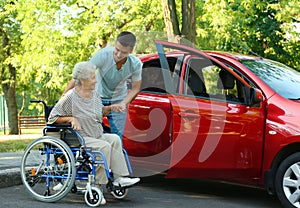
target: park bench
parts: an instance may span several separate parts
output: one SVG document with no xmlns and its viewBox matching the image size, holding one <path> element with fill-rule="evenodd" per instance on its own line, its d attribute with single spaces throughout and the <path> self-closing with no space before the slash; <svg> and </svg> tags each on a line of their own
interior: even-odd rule
<svg viewBox="0 0 300 208">
<path fill-rule="evenodd" d="M 46 125 L 45 118 L 44 116 L 18 116 L 18 128 L 19 136 L 22 132 L 20 131 L 23 129 L 37 129 L 42 128 Z"/>
</svg>

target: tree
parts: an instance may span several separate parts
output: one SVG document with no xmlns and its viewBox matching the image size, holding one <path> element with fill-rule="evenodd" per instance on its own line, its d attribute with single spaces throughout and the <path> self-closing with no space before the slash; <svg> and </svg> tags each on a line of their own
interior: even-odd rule
<svg viewBox="0 0 300 208">
<path fill-rule="evenodd" d="M 300 6 L 298 0 L 283 0 L 278 2 L 278 4 L 273 5 L 273 9 L 277 10 L 275 18 L 281 23 L 281 27 L 284 32 L 284 39 L 280 40 L 281 45 L 282 45 L 284 50 L 287 52 L 287 56 L 281 57 L 281 61 L 291 66 L 300 70 L 300 11 Z"/>
<path fill-rule="evenodd" d="M 168 38 L 176 35 L 180 35 L 179 24 L 176 8 L 175 0 L 162 0 L 164 15 L 165 25 Z"/>
<path fill-rule="evenodd" d="M 198 15 L 197 20 L 202 25 L 197 25 L 198 33 L 197 41 L 202 49 L 233 51 L 248 54 L 255 54 L 285 63 L 295 68 L 300 68 L 299 61 L 299 30 L 295 31 L 295 23 L 299 22 L 299 3 L 295 0 L 289 1 L 267 0 L 258 1 L 240 0 L 226 1 L 228 0 L 207 0 L 201 8 L 201 15 Z"/>
<path fill-rule="evenodd" d="M 179 17 L 177 14 L 176 4 L 175 0 L 162 0 L 163 5 L 164 17 L 166 29 L 169 39 L 173 39 L 171 38 L 175 36 L 180 39 L 184 38 L 191 42 L 191 43 L 195 44 L 196 40 L 196 32 L 195 11 L 195 0 L 182 0 L 181 3 L 181 16 L 180 16 L 182 20 L 181 23 L 181 29 L 180 31 Z"/>
<path fill-rule="evenodd" d="M 113 0 L 109 1 L 103 0 L 96 1 L 84 0 L 57 0 L 53 1 L 43 0 L 16 0 L 6 1 L 0 1 L 0 27 L 1 49 L 0 59 L 2 64 L 0 66 L 1 72 L 1 87 L 8 105 L 9 111 L 9 118 L 10 134 L 16 134 L 18 128 L 17 118 L 18 110 L 24 106 L 23 113 L 28 113 L 28 109 L 37 108 L 41 114 L 42 106 L 34 105 L 29 105 L 28 100 L 33 98 L 46 100 L 48 104 L 55 104 L 55 102 L 60 96 L 66 85 L 71 78 L 71 74 L 74 64 L 79 61 L 88 60 L 98 49 L 115 40 L 116 35 L 122 30 L 130 30 L 137 34 L 138 38 L 141 36 L 138 31 L 144 31 L 155 30 L 163 28 L 163 17 L 157 1 L 145 0 Z M 146 41 L 141 41 L 144 46 L 136 47 L 139 51 L 144 52 L 147 45 Z M 24 100 L 23 105 L 17 102 L 16 96 Z M 150 13 L 144 11 L 151 11 Z"/>
<path fill-rule="evenodd" d="M 169 38 L 175 36 L 185 45 L 188 41 L 202 49 L 233 51 L 246 53 L 250 53 L 249 49 L 265 57 L 273 58 L 300 69 L 300 59 L 299 4 L 297 0 L 257 0 L 253 1 L 245 0 L 164 0 L 160 1 L 146 0 L 99 0 L 95 1 L 85 0 L 1 0 L 0 5 L 0 38 L 1 44 L 0 51 L 0 82 L 9 110 L 9 122 L 11 133 L 17 133 L 17 113 L 22 105 L 20 99 L 24 100 L 24 114 L 30 114 L 29 109 L 33 109 L 42 112 L 42 106 L 32 105 L 28 106 L 28 100 L 32 98 L 46 100 L 48 104 L 55 104 L 71 77 L 72 69 L 76 62 L 87 60 L 100 48 L 115 41 L 116 35 L 122 30 L 129 30 L 137 35 L 137 44 L 135 53 L 147 53 L 154 52 L 155 47 L 150 46 L 154 39 L 166 39 L 164 33 L 168 32 Z"/>
<path fill-rule="evenodd" d="M 0 66 L 0 81 L 2 90 L 7 104 L 8 112 L 9 130 L 9 134 L 18 134 L 18 118 L 16 96 L 16 79 L 17 75 L 16 68 L 11 57 L 20 50 L 19 46 L 20 40 L 20 26 L 19 22 L 15 21 L 16 14 L 15 5 L 13 1 L 9 1 L 9 3 L 5 1 L 0 1 L 0 37 L 1 43 L 0 56 L 0 60 L 2 63 Z"/>
<path fill-rule="evenodd" d="M 188 40 L 195 44 L 196 40 L 196 31 L 195 12 L 195 0 L 182 0 L 182 35 Z"/>
<path fill-rule="evenodd" d="M 80 61 L 87 60 L 98 50 L 115 40 L 116 35 L 122 30 L 130 30 L 134 32 L 145 30 L 149 30 L 156 27 L 162 28 L 156 24 L 159 24 L 160 11 L 156 10 L 158 3 L 149 0 L 137 1 L 139 0 L 127 1 L 121 1 L 115 0 L 108 2 L 106 0 L 92 1 L 87 0 L 73 1 L 71 0 L 67 1 L 59 0 L 55 1 L 41 0 L 27 0 L 23 2 L 20 0 L 19 8 L 20 12 L 18 18 L 22 23 L 22 30 L 24 34 L 22 37 L 22 44 L 26 50 L 15 59 L 19 64 L 21 71 L 25 71 L 26 75 L 21 77 L 21 82 L 25 93 L 29 91 L 34 93 L 35 98 L 47 100 L 50 104 L 54 104 L 61 94 L 71 77 L 72 69 L 76 62 Z M 152 11 L 149 15 L 145 11 Z"/>
</svg>

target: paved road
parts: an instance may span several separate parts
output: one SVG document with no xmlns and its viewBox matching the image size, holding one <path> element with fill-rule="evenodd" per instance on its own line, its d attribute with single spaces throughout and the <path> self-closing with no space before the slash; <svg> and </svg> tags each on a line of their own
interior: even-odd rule
<svg viewBox="0 0 300 208">
<path fill-rule="evenodd" d="M 255 189 L 217 183 L 186 179 L 164 179 L 162 175 L 143 178 L 140 184 L 130 189 L 127 197 L 122 200 L 116 200 L 109 193 L 104 193 L 108 203 L 104 207 L 114 207 L 118 208 L 123 207 L 154 208 L 169 208 L 167 207 L 177 208 L 187 207 L 216 208 L 281 208 L 280 204 L 276 198 L 268 195 L 265 191 L 259 189 Z M 25 191 L 24 186 L 12 186 L 14 187 L 2 188 L 0 190 L 0 195 L 1 207 L 44 208 L 50 208 L 59 207 L 61 208 L 86 207 L 82 194 L 68 194 L 65 198 L 58 202 L 54 203 L 42 203 L 31 198 Z"/>
<path fill-rule="evenodd" d="M 191 179 L 164 179 L 162 175 L 158 175 L 141 179 L 143 180 L 136 186 L 130 189 L 127 197 L 123 200 L 116 200 L 108 193 L 104 193 L 108 203 L 104 207 L 114 207 L 118 208 L 123 207 L 154 208 L 166 208 L 170 207 L 175 208 L 188 207 L 199 208 L 242 208 L 280 208 L 281 206 L 278 200 L 274 197 L 267 194 L 264 190 L 249 188 L 217 183 Z M 83 194 L 68 194 L 65 198 L 58 202 L 54 203 L 43 203 L 35 200 L 30 197 L 23 186 L 18 184 L 20 184 L 19 169 L 22 153 L 0 153 L 0 187 L 4 187 L 3 185 L 9 184 L 12 187 L 0 188 L 0 207 L 33 208 L 55 208 L 59 206 L 61 208 L 86 207 L 83 196 Z M 12 185 L 17 184 L 16 186 Z"/>
</svg>

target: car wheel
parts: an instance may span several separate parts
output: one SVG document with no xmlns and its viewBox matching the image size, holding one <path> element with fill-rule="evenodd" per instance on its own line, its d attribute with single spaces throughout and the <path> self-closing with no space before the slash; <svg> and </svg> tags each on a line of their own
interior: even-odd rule
<svg viewBox="0 0 300 208">
<path fill-rule="evenodd" d="M 300 153 L 295 153 L 290 156 L 284 160 L 283 161 L 280 165 L 277 171 L 275 178 L 275 188 L 277 196 L 280 201 L 285 208 L 296 208 L 294 207 L 300 208 Z"/>
</svg>

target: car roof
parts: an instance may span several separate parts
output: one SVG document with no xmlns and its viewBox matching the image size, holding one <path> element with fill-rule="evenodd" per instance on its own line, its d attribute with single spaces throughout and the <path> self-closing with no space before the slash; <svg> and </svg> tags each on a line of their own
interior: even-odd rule
<svg viewBox="0 0 300 208">
<path fill-rule="evenodd" d="M 207 54 L 214 57 L 220 57 L 220 56 L 224 58 L 229 58 L 233 59 L 237 61 L 242 60 L 257 60 L 262 59 L 262 57 L 250 55 L 241 54 L 232 52 L 228 52 L 214 51 L 203 51 Z"/>
<path fill-rule="evenodd" d="M 250 55 L 241 54 L 232 52 L 214 51 L 201 51 L 203 52 L 210 56 L 224 58 L 229 58 L 237 61 L 242 60 L 257 60 L 262 59 L 262 57 Z M 146 60 L 158 58 L 158 56 L 155 52 L 154 54 L 142 54 L 136 55 L 142 60 Z M 171 56 L 178 56 L 183 54 L 183 52 L 178 51 L 175 51 L 171 52 L 167 52 L 166 55 Z"/>
</svg>

